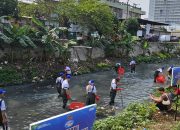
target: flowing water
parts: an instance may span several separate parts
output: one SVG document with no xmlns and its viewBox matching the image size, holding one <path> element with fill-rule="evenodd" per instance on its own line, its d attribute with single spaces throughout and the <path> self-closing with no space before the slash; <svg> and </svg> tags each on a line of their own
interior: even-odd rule
<svg viewBox="0 0 180 130">
<path fill-rule="evenodd" d="M 20 86 L 11 86 L 6 88 L 7 92 L 5 100 L 7 103 L 8 108 L 9 124 L 12 130 L 28 130 L 29 124 L 43 119 L 63 113 L 67 111 L 62 109 L 62 99 L 58 97 L 56 90 L 53 85 L 37 87 L 33 87 L 32 85 L 24 85 Z M 180 59 L 175 59 L 167 61 L 157 64 L 139 64 L 136 69 L 136 73 L 131 74 L 128 67 L 126 67 L 126 72 L 124 76 L 120 81 L 123 85 L 119 87 L 125 88 L 122 92 L 118 94 L 115 101 L 116 106 L 122 108 L 122 97 L 123 99 L 123 107 L 127 106 L 131 102 L 148 100 L 149 99 L 148 95 L 151 93 L 154 88 L 160 86 L 160 85 L 153 83 L 153 77 L 154 71 L 159 67 L 165 66 L 167 67 L 170 65 L 180 66 Z M 95 85 L 100 96 L 100 100 L 99 104 L 107 104 L 109 101 L 109 92 L 110 84 L 111 80 L 117 76 L 113 70 L 110 71 L 100 72 L 90 74 L 86 74 L 72 77 L 70 84 L 71 88 L 70 89 L 73 97 L 79 101 L 85 102 L 85 86 L 89 80 L 94 79 L 95 81 Z"/>
</svg>

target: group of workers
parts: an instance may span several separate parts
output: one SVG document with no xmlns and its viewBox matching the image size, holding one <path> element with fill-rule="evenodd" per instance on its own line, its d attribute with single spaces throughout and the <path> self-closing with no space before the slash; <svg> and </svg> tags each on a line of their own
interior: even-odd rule
<svg viewBox="0 0 180 130">
<path fill-rule="evenodd" d="M 69 82 L 71 78 L 71 71 L 70 67 L 66 66 L 64 70 L 64 72 L 60 72 L 59 75 L 56 80 L 57 88 L 59 95 L 58 97 L 62 97 L 63 101 L 63 106 L 61 106 L 65 109 L 67 105 L 68 100 L 71 99 L 69 88 Z M 170 101 L 172 97 L 178 94 L 180 94 L 180 90 L 178 89 L 177 91 L 177 86 L 170 86 L 170 88 L 174 88 L 174 93 L 169 93 L 171 94 L 166 93 L 164 88 L 159 88 L 158 90 L 161 94 L 160 98 L 153 95 L 150 95 L 150 98 L 154 101 L 156 102 L 156 106 L 161 110 L 169 110 L 171 103 Z M 117 71 L 118 77 L 113 79 L 112 78 L 110 89 L 110 100 L 109 104 L 110 106 L 114 106 L 114 101 L 118 90 L 120 90 L 120 88 L 118 88 L 120 79 L 124 72 L 124 67 L 121 66 L 121 63 L 116 63 L 115 68 L 116 73 Z M 88 85 L 86 87 L 86 94 L 87 96 L 86 101 L 86 105 L 90 105 L 95 103 L 97 98 L 97 91 L 95 86 L 95 82 L 94 80 L 90 80 L 88 83 Z M 154 81 L 156 84 L 157 80 L 157 77 L 161 75 L 163 75 L 163 70 L 166 68 L 164 67 L 157 69 L 154 74 Z M 135 73 L 136 64 L 135 60 L 132 60 L 129 64 L 131 72 L 131 73 Z M 171 78 L 172 74 L 172 70 L 173 66 L 170 66 L 167 70 L 169 80 Z"/>
<path fill-rule="evenodd" d="M 67 103 L 69 99 L 71 99 L 69 88 L 69 82 L 71 78 L 71 71 L 70 67 L 66 66 L 64 70 L 64 72 L 60 72 L 58 75 L 57 79 L 56 80 L 57 88 L 57 92 L 59 93 L 58 97 L 62 97 L 63 102 L 63 106 L 61 106 L 65 109 L 67 107 Z M 90 80 L 88 83 L 88 85 L 86 87 L 87 97 L 86 101 L 86 105 L 90 105 L 95 103 L 96 97 L 96 87 L 94 85 L 94 80 Z"/>
<path fill-rule="evenodd" d="M 57 87 L 55 88 L 57 88 L 57 92 L 59 93 L 58 97 L 62 97 L 63 102 L 63 106 L 62 106 L 65 110 L 68 100 L 70 99 L 69 82 L 71 78 L 71 71 L 70 67 L 66 66 L 64 70 L 64 72 L 60 72 L 58 75 L 57 79 L 56 80 Z"/>
<path fill-rule="evenodd" d="M 67 66 L 66 66 L 64 70 L 64 72 L 60 72 L 56 80 L 57 88 L 57 92 L 59 93 L 58 97 L 62 97 L 63 102 L 63 106 L 61 106 L 65 109 L 67 105 L 68 100 L 71 99 L 69 88 L 69 82 L 71 78 L 71 68 Z M 95 81 L 94 80 L 90 80 L 88 83 L 88 85 L 86 87 L 86 92 L 87 96 L 86 101 L 86 105 L 90 105 L 95 103 L 98 98 L 98 97 L 95 85 L 94 86 Z M 117 90 L 117 88 L 119 84 L 118 82 L 120 81 L 120 76 L 116 77 L 118 78 L 112 79 L 111 83 L 110 92 L 110 100 L 109 105 L 114 105 L 114 101 L 116 96 Z M 135 72 L 135 68 L 136 62 L 133 60 L 129 63 L 131 69 L 131 73 Z M 115 71 L 120 75 L 119 70 L 123 68 L 124 69 L 121 65 L 121 63 L 116 63 L 115 67 Z"/>
</svg>

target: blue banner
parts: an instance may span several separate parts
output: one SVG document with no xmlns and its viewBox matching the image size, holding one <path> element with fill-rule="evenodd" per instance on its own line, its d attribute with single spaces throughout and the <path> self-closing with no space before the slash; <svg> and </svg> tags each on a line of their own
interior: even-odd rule
<svg viewBox="0 0 180 130">
<path fill-rule="evenodd" d="M 92 104 L 94 105 L 91 105 L 75 110 L 59 115 L 53 117 L 40 121 L 30 124 L 30 130 L 92 130 L 94 121 L 95 121 L 96 113 L 96 104 Z"/>
<path fill-rule="evenodd" d="M 177 85 L 177 82 L 180 78 L 180 67 L 173 67 L 172 71 L 172 75 L 171 86 Z"/>
</svg>

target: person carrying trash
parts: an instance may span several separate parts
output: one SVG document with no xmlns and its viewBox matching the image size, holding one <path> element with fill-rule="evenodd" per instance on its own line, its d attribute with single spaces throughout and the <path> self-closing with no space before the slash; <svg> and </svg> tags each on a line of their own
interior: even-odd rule
<svg viewBox="0 0 180 130">
<path fill-rule="evenodd" d="M 70 98 L 69 84 L 69 83 L 71 76 L 70 75 L 66 75 L 65 79 L 62 83 L 62 93 L 63 105 L 63 109 L 65 109 L 68 101 Z"/>
<path fill-rule="evenodd" d="M 86 87 L 86 91 L 87 95 L 86 104 L 87 105 L 95 104 L 96 96 L 97 90 L 96 92 L 96 87 L 94 85 L 94 80 L 90 80 L 88 83 L 88 85 Z"/>
<path fill-rule="evenodd" d="M 131 70 L 131 73 L 135 72 L 133 73 L 135 73 L 136 64 L 135 60 L 132 60 L 129 65 Z"/>
<path fill-rule="evenodd" d="M 117 79 L 112 79 L 110 90 L 110 100 L 109 105 L 114 105 L 114 101 L 116 96 L 117 90 L 116 91 L 118 83 L 120 80 L 120 78 L 115 78 Z"/>
<path fill-rule="evenodd" d="M 6 92 L 5 90 L 1 89 L 0 90 L 0 109 L 1 107 L 0 116 L 0 125 L 3 129 L 4 130 L 8 130 L 8 124 L 7 126 L 8 120 L 7 114 L 6 111 L 6 107 L 4 99 L 3 101 L 4 95 Z"/>
<path fill-rule="evenodd" d="M 158 74 L 162 73 L 165 68 L 166 67 L 162 67 L 162 68 L 157 69 L 154 74 L 154 83 L 156 83 L 156 78 L 160 75 Z"/>
<path fill-rule="evenodd" d="M 62 85 L 64 78 L 64 73 L 62 72 L 61 71 L 58 75 L 57 79 L 56 80 L 56 84 L 57 92 L 59 93 L 58 97 L 61 97 L 62 95 Z"/>
</svg>

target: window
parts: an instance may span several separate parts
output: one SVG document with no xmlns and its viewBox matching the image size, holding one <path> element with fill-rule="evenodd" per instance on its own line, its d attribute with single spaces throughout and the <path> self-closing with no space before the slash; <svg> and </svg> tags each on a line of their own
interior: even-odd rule
<svg viewBox="0 0 180 130">
<path fill-rule="evenodd" d="M 163 10 L 160 10 L 160 15 L 164 14 L 163 13 Z"/>
</svg>

